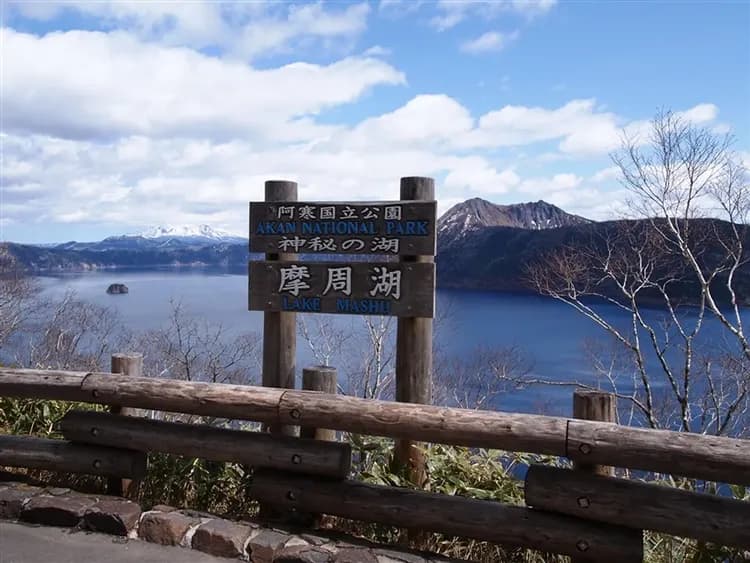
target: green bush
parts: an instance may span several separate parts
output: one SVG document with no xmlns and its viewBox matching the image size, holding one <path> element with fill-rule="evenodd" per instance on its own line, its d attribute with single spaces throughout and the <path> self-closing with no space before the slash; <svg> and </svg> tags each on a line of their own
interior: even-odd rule
<svg viewBox="0 0 750 563">
<path fill-rule="evenodd" d="M 99 405 L 30 399 L 16 399 L 4 397 L 0 397 L 0 431 L 7 434 L 28 435 L 51 438 L 62 438 L 57 428 L 57 424 L 64 415 L 71 410 L 96 410 L 101 411 L 106 408 Z"/>
</svg>

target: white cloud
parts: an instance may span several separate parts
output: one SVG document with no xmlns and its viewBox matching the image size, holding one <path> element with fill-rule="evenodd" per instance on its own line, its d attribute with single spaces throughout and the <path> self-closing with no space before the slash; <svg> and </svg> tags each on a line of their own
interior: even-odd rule
<svg viewBox="0 0 750 563">
<path fill-rule="evenodd" d="M 439 31 L 444 31 L 455 26 L 465 19 L 471 8 L 470 3 L 454 2 L 448 2 L 441 0 L 437 4 L 439 13 L 430 20 L 430 24 Z"/>
<path fill-rule="evenodd" d="M 591 181 L 595 183 L 600 183 L 610 181 L 619 178 L 621 174 L 621 169 L 617 166 L 611 166 L 600 170 L 591 177 Z"/>
<path fill-rule="evenodd" d="M 238 3 L 220 2 L 211 0 L 182 2 L 61 0 L 51 0 L 43 2 L 13 2 L 9 6 L 27 19 L 50 20 L 66 12 L 72 11 L 97 18 L 103 23 L 132 33 L 142 39 L 177 46 L 188 46 L 196 48 L 217 47 L 227 54 L 244 58 L 252 58 L 307 45 L 311 40 L 323 45 L 332 40 L 350 40 L 361 34 L 366 28 L 370 7 L 366 2 L 329 9 L 329 3 L 296 4 L 259 1 Z"/>
<path fill-rule="evenodd" d="M 550 140 L 561 139 L 560 148 L 563 152 L 578 153 L 606 152 L 615 146 L 618 140 L 618 117 L 611 113 L 597 111 L 595 99 L 574 100 L 556 109 L 508 105 L 480 116 L 478 127 L 459 141 L 463 144 L 472 147 L 497 147 L 521 145 Z"/>
<path fill-rule="evenodd" d="M 379 45 L 375 45 L 362 52 L 363 56 L 382 57 L 390 56 L 393 52 L 389 49 Z"/>
<path fill-rule="evenodd" d="M 565 153 L 586 154 L 593 154 L 611 151 L 615 149 L 620 145 L 621 131 L 617 124 L 617 118 L 611 114 L 593 114 L 582 118 L 580 126 L 569 131 L 559 146 L 560 150 Z"/>
<path fill-rule="evenodd" d="M 490 196 L 508 192 L 520 183 L 520 177 L 511 169 L 499 171 L 484 159 L 475 157 L 469 157 L 457 162 L 444 179 L 444 185 L 447 189 Z"/>
<path fill-rule="evenodd" d="M 262 198 L 264 180 L 273 177 L 280 177 L 300 182 L 300 198 L 341 200 L 398 199 L 399 177 L 407 175 L 422 175 L 444 178 L 439 184 L 439 199 L 469 190 L 487 194 L 507 192 L 520 180 L 513 171 L 496 169 L 491 162 L 480 156 L 443 155 L 419 148 L 419 142 L 410 147 L 386 147 L 376 150 L 287 146 L 259 148 L 245 141 L 209 142 L 203 140 L 126 138 L 107 142 L 55 139 L 40 135 L 22 136 L 8 135 L 5 140 L 6 160 L 20 171 L 17 177 L 18 187 L 13 193 L 3 188 L 7 203 L 4 214 L 34 230 L 48 223 L 107 223 L 111 233 L 123 232 L 135 227 L 168 221 L 178 223 L 207 223 L 236 232 L 246 231 L 246 202 Z M 30 162 L 34 165 L 26 168 L 17 165 Z"/>
<path fill-rule="evenodd" d="M 378 7 L 379 12 L 391 17 L 403 17 L 419 10 L 427 2 L 424 0 L 380 0 Z"/>
<path fill-rule="evenodd" d="M 560 173 L 548 178 L 544 177 L 535 177 L 529 178 L 521 182 L 517 189 L 520 193 L 527 194 L 533 197 L 551 197 L 552 194 L 556 194 L 561 191 L 571 191 L 582 183 L 583 178 L 571 173 Z"/>
<path fill-rule="evenodd" d="M 128 34 L 73 31 L 49 34 L 41 38 L 5 29 L 1 31 L 4 44 L 4 78 L 0 87 L 5 113 L 5 126 L 7 130 L 45 133 L 64 138 L 102 138 L 125 135 L 233 137 L 291 142 L 329 135 L 333 127 L 317 125 L 310 117 L 330 107 L 351 102 L 373 87 L 382 84 L 403 84 L 404 76 L 389 64 L 374 58 L 360 57 L 346 58 L 325 66 L 302 63 L 296 63 L 268 70 L 258 70 L 241 63 L 212 58 L 195 51 L 140 42 Z"/>
<path fill-rule="evenodd" d="M 560 139 L 558 147 L 563 154 L 582 156 L 607 153 L 618 148 L 624 134 L 632 138 L 646 140 L 650 127 L 650 122 L 646 120 L 627 121 L 614 113 L 598 110 L 595 99 L 580 99 L 571 101 L 556 109 L 510 105 L 483 115 L 479 120 L 479 126 L 461 139 L 460 144 L 471 147 L 490 147 L 511 146 Z M 691 121 L 702 124 L 717 114 L 702 104 L 679 113 Z"/>
<path fill-rule="evenodd" d="M 476 0 L 472 1 L 454 0 L 440 0 L 436 5 L 437 14 L 431 18 L 430 24 L 440 32 L 454 27 L 469 17 L 477 17 L 485 20 L 495 18 L 502 14 L 512 14 L 530 18 L 541 15 L 546 13 L 556 5 L 557 0 Z"/>
<path fill-rule="evenodd" d="M 562 208 L 566 211 L 594 220 L 605 220 L 624 217 L 626 213 L 626 207 L 624 203 L 629 194 L 623 190 L 611 190 L 605 191 L 584 186 L 580 186 L 574 190 L 562 190 L 545 195 L 542 199 Z"/>
<path fill-rule="evenodd" d="M 522 169 L 517 150 L 489 155 L 485 149 L 557 144 L 567 163 L 584 155 L 606 153 L 622 127 L 636 131 L 648 122 L 628 120 L 599 108 L 595 100 L 573 100 L 556 108 L 509 105 L 476 117 L 456 99 L 440 93 L 416 95 L 390 111 L 348 124 L 320 118 L 328 109 L 352 103 L 379 85 L 402 85 L 406 78 L 393 66 L 370 56 L 348 57 L 326 65 L 299 63 L 259 70 L 241 62 L 211 57 L 190 49 L 143 41 L 126 32 L 58 32 L 39 37 L 6 29 L 2 31 L 4 75 L 0 90 L 5 120 L 3 136 L 3 228 L 13 233 L 39 231 L 47 224 L 105 224 L 112 234 L 154 223 L 207 223 L 232 231 L 245 232 L 247 201 L 261 198 L 263 181 L 274 176 L 299 181 L 301 199 L 397 199 L 399 176 L 430 175 L 438 180 L 438 200 L 454 202 L 473 196 L 544 199 L 590 217 L 613 207 L 616 197 L 601 184 L 610 178 L 605 169 L 584 180 L 570 168 L 557 174 L 552 163 L 530 177 Z M 717 111 L 708 103 L 682 111 L 695 120 L 715 119 Z"/>
<path fill-rule="evenodd" d="M 520 35 L 518 31 L 514 31 L 508 34 L 497 32 L 487 32 L 475 38 L 462 43 L 460 49 L 464 52 L 471 54 L 478 54 L 501 51 L 510 43 L 516 40 Z"/>
<path fill-rule="evenodd" d="M 549 11 L 557 4 L 557 0 L 511 0 L 513 10 L 526 16 L 531 17 L 543 14 Z"/>
<path fill-rule="evenodd" d="M 290 50 L 296 39 L 315 38 L 319 39 L 332 38 L 350 38 L 355 37 L 364 31 L 370 9 L 367 3 L 353 4 L 338 12 L 328 12 L 322 3 L 297 6 L 289 5 L 287 18 L 283 19 L 274 16 L 255 19 L 243 28 L 237 40 L 229 44 L 232 52 L 243 57 L 254 57 L 261 54 Z"/>
<path fill-rule="evenodd" d="M 712 133 L 719 135 L 724 135 L 731 134 L 732 130 L 732 126 L 727 123 L 718 123 L 711 128 Z"/>
<path fill-rule="evenodd" d="M 377 117 L 364 120 L 349 133 L 344 134 L 337 142 L 346 147 L 366 149 L 382 142 L 388 147 L 409 145 L 416 146 L 444 146 L 451 143 L 455 137 L 469 133 L 474 125 L 474 121 L 469 111 L 455 100 L 445 95 L 419 95 L 394 111 Z"/>
<path fill-rule="evenodd" d="M 715 120 L 718 116 L 718 108 L 716 105 L 708 103 L 702 103 L 691 108 L 683 112 L 679 112 L 678 115 L 687 121 L 697 125 L 707 123 Z"/>
</svg>

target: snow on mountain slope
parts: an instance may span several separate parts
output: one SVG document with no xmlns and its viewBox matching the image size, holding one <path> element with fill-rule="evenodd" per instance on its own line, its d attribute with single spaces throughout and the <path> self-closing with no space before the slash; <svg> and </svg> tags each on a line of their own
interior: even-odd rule
<svg viewBox="0 0 750 563">
<path fill-rule="evenodd" d="M 164 225 L 152 227 L 146 230 L 136 234 L 127 236 L 138 236 L 149 239 L 168 238 L 178 237 L 181 238 L 202 238 L 220 241 L 239 239 L 244 238 L 227 231 L 212 228 L 211 226 L 204 224 L 199 225 Z"/>
</svg>

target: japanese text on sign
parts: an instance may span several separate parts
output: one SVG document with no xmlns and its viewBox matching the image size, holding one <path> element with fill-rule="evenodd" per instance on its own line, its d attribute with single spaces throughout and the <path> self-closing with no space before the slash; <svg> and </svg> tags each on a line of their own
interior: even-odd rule
<svg viewBox="0 0 750 563">
<path fill-rule="evenodd" d="M 250 308 L 254 310 L 415 316 L 432 317 L 434 308 L 434 263 L 366 263 L 280 262 L 260 261 L 250 263 Z"/>
<path fill-rule="evenodd" d="M 425 202 L 395 202 L 366 204 L 284 203 L 264 202 L 250 203 L 250 239 L 251 251 L 259 252 L 310 253 L 337 253 L 434 255 L 435 249 L 435 201 Z"/>
</svg>

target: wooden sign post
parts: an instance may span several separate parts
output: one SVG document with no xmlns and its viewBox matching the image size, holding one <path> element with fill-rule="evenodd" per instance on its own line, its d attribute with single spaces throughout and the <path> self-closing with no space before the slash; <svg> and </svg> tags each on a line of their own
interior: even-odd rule
<svg viewBox="0 0 750 563">
<path fill-rule="evenodd" d="M 396 373 L 396 400 L 402 402 L 432 404 L 432 341 L 433 325 L 432 316 L 421 316 L 415 314 L 398 319 L 397 332 Z M 397 465 L 408 470 L 410 481 L 416 485 L 423 486 L 426 480 L 425 458 L 422 452 L 413 442 L 401 440 L 396 442 L 394 460 Z M 434 179 L 424 177 L 403 177 L 400 184 L 400 196 L 402 200 L 435 200 Z M 433 253 L 416 253 L 402 256 L 402 264 L 409 264 L 415 267 L 434 266 Z"/>
<path fill-rule="evenodd" d="M 263 349 L 262 382 L 263 386 L 294 389 L 295 385 L 296 341 L 296 314 L 292 312 L 282 312 L 278 310 L 267 310 L 264 314 Z M 297 200 L 297 183 L 289 181 L 266 181 L 265 186 L 265 200 L 270 201 L 292 202 Z M 288 261 L 296 259 L 296 255 L 292 253 L 281 253 L 274 251 L 266 253 L 266 260 L 270 263 L 277 261 Z M 296 428 L 289 426 L 277 428 L 270 427 L 270 432 L 286 435 L 293 435 Z"/>
<path fill-rule="evenodd" d="M 432 341 L 432 320 L 435 303 L 436 204 L 433 178 L 407 177 L 401 179 L 400 200 L 387 202 L 298 202 L 296 184 L 289 182 L 266 182 L 266 201 L 250 203 L 250 250 L 266 253 L 266 261 L 252 261 L 249 266 L 249 309 L 265 311 L 264 338 L 264 385 L 290 388 L 294 386 L 295 312 L 398 316 L 396 379 L 396 401 L 427 404 L 431 403 Z M 393 457 L 399 465 L 407 466 L 415 484 L 424 482 L 424 459 L 410 441 L 399 441 Z M 387 256 L 379 261 L 341 261 L 341 257 L 351 254 Z M 333 255 L 337 261 L 320 261 L 316 255 Z"/>
</svg>

